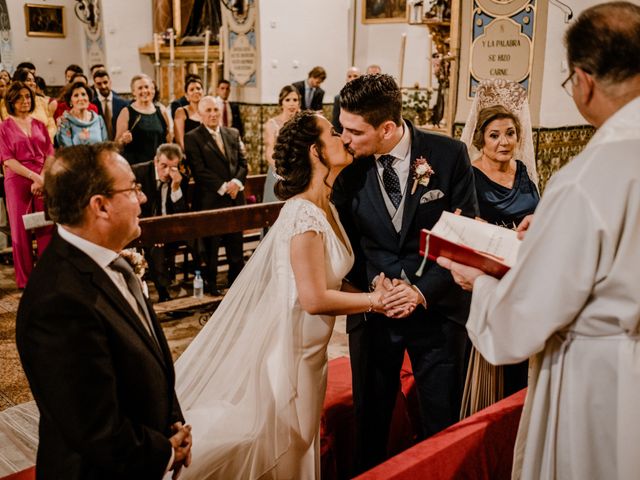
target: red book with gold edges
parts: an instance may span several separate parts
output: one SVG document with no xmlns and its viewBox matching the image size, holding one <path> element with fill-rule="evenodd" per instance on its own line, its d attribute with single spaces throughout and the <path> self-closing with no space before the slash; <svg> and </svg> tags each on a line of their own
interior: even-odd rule
<svg viewBox="0 0 640 480">
<path fill-rule="evenodd" d="M 441 217 L 431 230 L 423 229 L 421 233 L 420 246 L 420 254 L 434 261 L 440 256 L 448 258 L 459 263 L 477 268 L 496 278 L 502 278 L 515 262 L 520 244 L 515 231 L 470 218 L 453 214 L 449 212 L 443 212 Z"/>
</svg>

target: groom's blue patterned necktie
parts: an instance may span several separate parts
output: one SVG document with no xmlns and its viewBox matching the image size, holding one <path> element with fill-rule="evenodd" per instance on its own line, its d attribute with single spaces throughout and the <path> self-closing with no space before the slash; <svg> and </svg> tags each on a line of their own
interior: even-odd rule
<svg viewBox="0 0 640 480">
<path fill-rule="evenodd" d="M 388 155 L 383 155 L 378 158 L 383 167 L 383 173 L 382 177 L 385 190 L 395 208 L 397 209 L 402 199 L 402 195 L 399 178 L 396 172 L 392 166 L 395 157 Z"/>
</svg>

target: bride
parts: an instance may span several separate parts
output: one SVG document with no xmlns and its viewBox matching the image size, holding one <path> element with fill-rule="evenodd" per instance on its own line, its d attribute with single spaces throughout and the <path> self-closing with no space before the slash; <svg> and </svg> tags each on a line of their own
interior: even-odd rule
<svg viewBox="0 0 640 480">
<path fill-rule="evenodd" d="M 332 185 L 339 172 L 354 159 L 328 120 L 312 112 L 300 112 L 282 128 L 273 154 L 279 179 L 275 188 L 277 196 L 286 201 L 276 222 L 260 244 L 211 319 L 176 362 L 176 391 L 188 423 L 192 425 L 193 444 L 191 465 L 182 471 L 181 479 L 316 479 L 320 477 L 319 426 L 326 385 L 327 365 L 327 345 L 332 332 L 336 315 L 384 310 L 382 284 L 389 286 L 388 282 L 376 282 L 381 287 L 370 293 L 359 292 L 342 281 L 353 265 L 353 250 L 329 199 Z"/>
</svg>

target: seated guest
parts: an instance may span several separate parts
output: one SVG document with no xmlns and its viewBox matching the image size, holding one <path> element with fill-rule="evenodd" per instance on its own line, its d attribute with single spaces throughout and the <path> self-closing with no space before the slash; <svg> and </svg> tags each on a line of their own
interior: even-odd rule
<svg viewBox="0 0 640 480">
<path fill-rule="evenodd" d="M 51 117 L 53 117 L 54 113 L 57 108 L 57 101 L 55 98 L 51 97 L 46 94 L 47 86 L 45 80 L 39 76 L 35 76 L 36 90 L 36 95 L 44 99 L 48 106 L 48 110 Z"/>
<path fill-rule="evenodd" d="M 186 193 L 188 180 L 180 174 L 179 165 L 184 153 L 178 145 L 165 143 L 158 147 L 154 160 L 134 165 L 132 169 L 137 181 L 141 186 L 142 191 L 147 198 L 147 202 L 141 205 L 141 216 L 145 217 L 165 215 L 187 211 Z M 148 251 L 146 256 L 149 263 L 149 273 L 159 295 L 159 301 L 165 301 L 170 299 L 169 288 L 171 280 L 168 271 L 167 258 L 174 245 L 158 245 L 153 247 Z"/>
<path fill-rule="evenodd" d="M 472 163 L 481 218 L 487 222 L 514 229 L 526 216 L 533 213 L 539 201 L 536 166 L 533 151 L 532 135 L 526 90 L 517 83 L 503 80 L 485 80 L 478 86 L 473 104 L 463 131 L 462 139 L 468 146 Z M 474 348 L 471 354 L 463 403 L 463 416 L 472 414 L 507 396 L 527 387 L 528 361 L 499 368 L 488 364 Z"/>
<path fill-rule="evenodd" d="M 28 213 L 44 211 L 42 192 L 44 182 L 42 171 L 46 160 L 53 156 L 53 146 L 45 126 L 42 122 L 31 116 L 36 104 L 36 97 L 34 91 L 21 81 L 14 81 L 8 91 L 5 97 L 9 117 L 0 124 L 0 164 L 4 169 L 5 174 L 4 185 L 13 249 L 12 250 L 17 288 L 24 288 L 33 268 L 32 234 L 26 232 L 22 216 Z M 39 228 L 34 231 L 37 242 L 39 259 L 49 243 L 52 233 L 52 228 L 48 226 Z"/>
<path fill-rule="evenodd" d="M 10 79 L 8 82 L 4 76 L 0 76 L 0 99 L 3 99 L 6 91 L 7 90 L 10 83 Z"/>
<path fill-rule="evenodd" d="M 56 138 L 59 146 L 70 146 L 84 144 L 89 144 L 102 142 L 107 140 L 107 130 L 103 118 L 97 113 L 88 110 L 91 101 L 92 95 L 90 88 L 85 84 L 81 82 L 76 82 L 65 92 L 65 102 L 72 108 L 63 114 L 59 122 L 59 129 Z"/>
<path fill-rule="evenodd" d="M 382 73 L 382 69 L 379 65 L 375 64 L 372 64 L 368 66 L 366 72 L 367 75 L 374 74 L 380 74 Z"/>
<path fill-rule="evenodd" d="M 176 110 L 174 117 L 174 124 L 175 142 L 184 149 L 184 135 L 200 125 L 201 121 L 198 110 L 198 105 L 204 91 L 202 82 L 199 77 L 192 76 L 185 82 L 185 95 L 189 103 L 186 106 L 180 107 Z"/>
<path fill-rule="evenodd" d="M 57 121 L 63 114 L 65 112 L 69 111 L 71 107 L 68 104 L 65 100 L 66 93 L 75 83 L 80 82 L 88 86 L 88 81 L 86 76 L 82 73 L 77 73 L 72 76 L 72 81 L 65 86 L 61 91 L 57 100 L 58 102 L 57 108 L 55 110 L 54 115 L 54 119 Z M 93 112 L 98 113 L 98 109 L 95 105 L 90 103 L 88 108 Z"/>
<path fill-rule="evenodd" d="M 124 146 L 123 155 L 132 165 L 149 161 L 154 158 L 158 147 L 162 144 L 171 140 L 170 125 L 168 115 L 158 106 L 153 101 L 156 90 L 153 86 L 151 78 L 144 74 L 134 75 L 131 81 L 131 89 L 135 99 L 132 103 L 121 110 L 116 123 L 116 142 Z"/>
<path fill-rule="evenodd" d="M 26 69 L 30 71 L 34 76 L 37 75 L 36 70 L 36 66 L 31 62 L 20 62 L 16 67 L 16 71 L 22 69 Z"/>
<path fill-rule="evenodd" d="M 342 126 L 339 121 L 340 107 L 340 97 L 339 93 L 334 97 L 334 101 L 332 114 L 332 118 L 331 122 L 336 132 L 341 133 L 342 131 Z M 346 79 L 346 83 L 354 79 L 360 77 L 361 73 L 358 67 L 352 66 L 347 70 Z"/>
<path fill-rule="evenodd" d="M 74 77 L 78 74 L 82 74 L 84 73 L 82 68 L 78 65 L 74 64 L 71 64 L 66 67 L 65 72 L 65 80 L 67 84 L 75 83 L 74 82 Z"/>
<path fill-rule="evenodd" d="M 55 121 L 50 114 L 47 102 L 43 98 L 36 95 L 35 94 L 37 87 L 35 80 L 35 75 L 26 69 L 22 69 L 15 72 L 13 78 L 13 82 L 20 82 L 22 83 L 34 92 L 34 107 L 31 112 L 30 116 L 40 121 L 46 126 L 49 136 L 52 142 L 57 130 Z M 8 116 L 8 105 L 3 102 L 0 106 L 0 119 L 5 120 Z"/>
<path fill-rule="evenodd" d="M 170 109 L 171 117 L 174 118 L 178 108 L 186 106 L 190 103 L 189 102 L 185 94 L 179 98 L 175 100 L 170 103 Z M 196 78 L 203 82 L 200 76 L 196 74 L 188 73 L 185 77 L 185 86 L 191 78 Z"/>
<path fill-rule="evenodd" d="M 244 136 L 244 129 L 238 105 L 236 102 L 231 102 L 228 100 L 231 92 L 229 80 L 221 79 L 218 83 L 216 90 L 216 96 L 215 98 L 218 103 L 218 107 L 221 113 L 221 125 L 225 127 L 232 127 L 238 130 L 241 138 Z"/>
<path fill-rule="evenodd" d="M 281 112 L 276 116 L 270 119 L 265 123 L 263 131 L 263 140 L 265 147 L 265 157 L 268 164 L 268 170 L 264 185 L 263 198 L 264 203 L 279 201 L 274 192 L 274 188 L 276 183 L 275 172 L 275 162 L 273 158 L 274 149 L 280 129 L 300 111 L 300 95 L 295 87 L 291 85 L 286 85 L 280 90 L 278 103 L 281 108 Z"/>
<path fill-rule="evenodd" d="M 113 140 L 115 136 L 117 118 L 124 107 L 128 105 L 129 101 L 121 97 L 112 90 L 112 83 L 108 72 L 103 69 L 94 71 L 93 78 L 96 94 L 93 98 L 92 102 L 97 108 L 99 114 L 103 117 L 107 129 L 107 133 L 109 140 Z"/>
<path fill-rule="evenodd" d="M 210 96 L 206 96 L 201 99 L 199 106 L 202 125 L 185 135 L 185 153 L 189 159 L 197 189 L 194 195 L 194 202 L 200 210 L 213 209 L 243 205 L 245 201 L 243 191 L 248 169 L 239 134 L 236 129 L 220 126 L 220 112 L 216 100 Z M 216 282 L 217 277 L 218 251 L 220 244 L 224 245 L 229 265 L 228 280 L 229 286 L 240 272 L 244 264 L 243 255 L 243 236 L 241 232 L 203 238 L 206 255 L 206 267 L 204 278 L 209 293 L 218 294 Z"/>
<path fill-rule="evenodd" d="M 313 110 L 317 111 L 322 110 L 324 94 L 324 90 L 320 86 L 325 80 L 327 75 L 325 69 L 320 66 L 316 66 L 310 71 L 306 80 L 296 82 L 292 84 L 299 91 L 301 98 L 301 110 Z"/>
</svg>

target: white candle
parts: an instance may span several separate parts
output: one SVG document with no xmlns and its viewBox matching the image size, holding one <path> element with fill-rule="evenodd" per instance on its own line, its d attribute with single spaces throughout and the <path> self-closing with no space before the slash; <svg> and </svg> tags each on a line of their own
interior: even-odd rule
<svg viewBox="0 0 640 480">
<path fill-rule="evenodd" d="M 208 49 L 210 40 L 210 36 L 211 32 L 208 28 L 205 33 L 205 39 L 204 58 L 204 64 L 207 65 L 208 63 Z"/>
<path fill-rule="evenodd" d="M 404 64 L 406 44 L 406 33 L 402 33 L 401 36 L 400 57 L 399 62 L 399 84 L 400 88 L 402 88 L 403 82 L 403 76 Z"/>
<path fill-rule="evenodd" d="M 155 63 L 159 63 L 160 59 L 160 41 L 159 34 L 154 32 L 153 37 L 154 47 L 154 51 Z"/>
<path fill-rule="evenodd" d="M 169 31 L 170 39 L 170 62 L 173 63 L 175 58 L 175 36 L 174 31 L 171 27 L 167 30 Z"/>
</svg>

